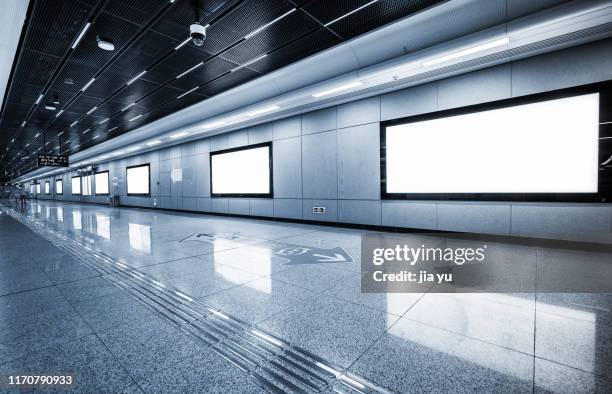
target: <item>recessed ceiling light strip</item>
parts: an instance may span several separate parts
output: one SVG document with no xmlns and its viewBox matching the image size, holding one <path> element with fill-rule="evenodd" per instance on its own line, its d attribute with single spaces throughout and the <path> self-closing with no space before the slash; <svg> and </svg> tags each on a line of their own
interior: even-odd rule
<svg viewBox="0 0 612 394">
<path fill-rule="evenodd" d="M 99 108 L 96 106 L 95 106 L 89 110 L 86 114 L 86 115 L 90 115 L 92 113 Z"/>
<path fill-rule="evenodd" d="M 188 91 L 183 93 L 180 95 L 175 98 L 178 99 L 179 99 L 190 93 L 194 92 L 195 90 L 199 89 L 199 86 L 197 86 L 193 88 Z"/>
<path fill-rule="evenodd" d="M 320 92 L 311 95 L 313 97 L 317 98 L 325 96 L 341 91 L 347 90 L 352 88 L 357 87 L 362 85 L 362 83 L 358 81 L 351 83 L 333 88 Z"/>
<path fill-rule="evenodd" d="M 204 64 L 205 63 L 201 62 L 200 63 L 194 66 L 182 73 L 178 75 L 175 79 L 178 79 L 182 77 L 187 74 L 196 69 Z"/>
<path fill-rule="evenodd" d="M 273 106 L 266 107 L 261 109 L 246 113 L 247 116 L 255 116 L 266 113 L 274 111 L 280 109 L 280 107 L 276 105 L 271 105 Z"/>
<path fill-rule="evenodd" d="M 81 90 L 81 92 L 83 92 L 88 89 L 88 88 L 95 80 L 95 78 L 91 78 L 87 83 Z"/>
<path fill-rule="evenodd" d="M 264 54 L 251 60 L 245 63 L 230 70 L 230 72 L 234 72 L 246 67 L 254 63 L 255 63 L 264 58 L 267 57 L 267 54 Z"/>
<path fill-rule="evenodd" d="M 37 105 L 39 104 L 42 99 L 44 95 L 42 94 L 40 94 L 35 103 Z"/>
<path fill-rule="evenodd" d="M 503 38 L 492 41 L 478 45 L 459 51 L 452 53 L 423 62 L 422 65 L 426 67 L 442 63 L 459 58 L 480 52 L 500 46 L 508 44 L 510 41 L 508 37 L 503 37 Z"/>
<path fill-rule="evenodd" d="M 252 32 L 248 34 L 243 38 L 248 39 L 274 24 L 296 11 L 296 8 L 291 9 L 291 10 L 280 16 L 268 23 L 260 27 Z"/>
<path fill-rule="evenodd" d="M 373 0 L 353 10 L 348 13 L 341 16 L 325 24 L 324 23 L 324 27 L 330 26 L 331 25 L 355 13 L 379 1 L 377 0 Z"/>
<path fill-rule="evenodd" d="M 60 110 L 60 111 L 56 113 L 55 117 L 57 118 L 57 117 L 61 116 L 61 115 L 64 111 L 64 109 Z"/>
<path fill-rule="evenodd" d="M 136 104 L 135 102 L 132 103 L 122 109 L 121 108 L 121 112 L 122 112 L 130 108 Z"/>
<path fill-rule="evenodd" d="M 175 50 L 175 51 L 179 49 L 191 41 L 191 38 L 190 37 L 186 39 L 173 49 Z"/>
<path fill-rule="evenodd" d="M 144 70 L 125 84 L 128 86 L 131 85 L 133 83 L 145 74 L 146 74 L 147 70 Z"/>
<path fill-rule="evenodd" d="M 140 114 L 128 120 L 130 122 L 134 121 L 138 119 L 144 115 Z"/>
<path fill-rule="evenodd" d="M 91 25 L 91 22 L 88 22 L 84 27 L 73 44 L 71 48 L 71 49 L 75 49 L 85 34 L 88 30 Z"/>
</svg>

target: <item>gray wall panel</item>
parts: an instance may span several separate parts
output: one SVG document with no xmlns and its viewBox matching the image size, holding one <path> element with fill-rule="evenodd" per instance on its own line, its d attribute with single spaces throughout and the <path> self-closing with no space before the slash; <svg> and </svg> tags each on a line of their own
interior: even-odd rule
<svg viewBox="0 0 612 394">
<path fill-rule="evenodd" d="M 428 229 L 436 229 L 436 202 L 394 201 L 382 201 L 382 225 L 386 226 Z"/>
<path fill-rule="evenodd" d="M 224 198 L 212 198 L 211 201 L 211 211 L 213 212 L 224 213 L 228 213 L 229 208 L 228 207 L 228 199 Z"/>
<path fill-rule="evenodd" d="M 582 205 L 524 204 L 514 204 L 512 207 L 512 233 L 517 235 L 524 234 L 531 235 L 556 233 L 561 234 L 577 232 L 580 233 L 612 233 L 612 207 L 608 205 Z"/>
<path fill-rule="evenodd" d="M 274 217 L 284 218 L 301 219 L 302 217 L 302 199 L 274 199 Z"/>
<path fill-rule="evenodd" d="M 273 174 L 274 196 L 277 198 L 302 198 L 302 192 L 301 153 L 301 137 L 293 138 L 275 141 L 273 145 Z"/>
<path fill-rule="evenodd" d="M 228 198 L 228 212 L 232 214 L 249 215 L 250 210 L 249 199 L 235 198 Z"/>
<path fill-rule="evenodd" d="M 255 216 L 263 216 L 270 217 L 274 216 L 274 201 L 271 199 L 262 199 L 259 198 L 255 199 L 250 199 L 250 215 Z"/>
<path fill-rule="evenodd" d="M 410 116 L 425 113 L 437 111 L 437 87 L 435 83 L 431 83 L 424 85 L 418 86 L 390 93 L 385 94 L 381 96 L 381 120 L 386 120 Z"/>
<path fill-rule="evenodd" d="M 438 203 L 437 210 L 437 229 L 442 230 L 476 232 L 484 232 L 494 234 L 510 234 L 510 217 L 511 213 L 510 204 L 504 203 L 458 203 Z"/>
<path fill-rule="evenodd" d="M 443 80 L 438 82 L 438 110 L 442 110 L 509 98 L 511 97 L 511 88 L 512 80 L 510 63 L 499 66 L 462 75 Z"/>
<path fill-rule="evenodd" d="M 315 199 L 333 199 L 337 198 L 337 168 L 336 145 L 336 131 L 331 131 L 309 135 L 302 136 L 302 169 L 303 197 Z"/>
<path fill-rule="evenodd" d="M 337 128 L 337 118 L 336 107 L 331 107 L 307 113 L 302 115 L 302 134 L 309 134 L 332 130 Z"/>
<path fill-rule="evenodd" d="M 337 135 L 338 175 L 338 199 L 380 199 L 380 127 L 378 122 L 365 125 L 352 127 L 338 130 Z"/>
<path fill-rule="evenodd" d="M 227 149 L 228 147 L 228 135 L 226 134 L 220 134 L 222 135 L 213 136 L 210 140 L 210 151 L 212 152 L 220 150 Z"/>
<path fill-rule="evenodd" d="M 182 194 L 183 197 L 197 197 L 197 189 L 195 172 L 196 166 L 196 157 L 192 156 L 182 157 L 182 189 L 183 187 Z"/>
<path fill-rule="evenodd" d="M 232 148 L 244 146 L 249 144 L 248 130 L 240 130 L 238 131 L 231 132 L 227 134 L 227 147 Z"/>
<path fill-rule="evenodd" d="M 339 200 L 338 205 L 338 221 L 340 222 L 360 224 L 381 225 L 381 201 L 347 200 Z"/>
<path fill-rule="evenodd" d="M 195 172 L 196 194 L 199 197 L 210 197 L 210 162 L 208 154 L 199 154 L 195 156 Z"/>
<path fill-rule="evenodd" d="M 302 216 L 304 220 L 308 220 L 325 221 L 334 222 L 338 220 L 338 200 L 309 200 L 305 199 L 302 204 L 303 210 Z M 325 207 L 325 213 L 313 213 L 312 210 L 313 207 Z"/>
<path fill-rule="evenodd" d="M 380 120 L 380 113 L 381 105 L 379 96 L 368 98 L 344 104 L 338 106 L 337 113 L 337 128 L 342 128 L 370 123 L 379 122 Z"/>
<path fill-rule="evenodd" d="M 276 140 L 287 138 L 295 137 L 301 135 L 301 127 L 302 121 L 301 116 L 296 116 L 273 122 L 273 139 Z"/>
<path fill-rule="evenodd" d="M 272 141 L 273 137 L 273 123 L 267 123 L 265 124 L 259 125 L 252 127 L 248 128 L 248 144 L 255 144 L 265 142 Z"/>
</svg>

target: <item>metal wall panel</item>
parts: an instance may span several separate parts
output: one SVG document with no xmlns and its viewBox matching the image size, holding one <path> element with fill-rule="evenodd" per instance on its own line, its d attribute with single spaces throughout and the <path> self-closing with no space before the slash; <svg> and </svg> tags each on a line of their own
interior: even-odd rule
<svg viewBox="0 0 612 394">
<path fill-rule="evenodd" d="M 343 104 L 338 106 L 337 111 L 337 125 L 338 129 L 352 126 L 378 122 L 380 121 L 380 110 L 381 112 L 380 96 L 373 97 Z"/>
<path fill-rule="evenodd" d="M 437 111 L 437 85 L 434 83 L 424 85 L 418 86 L 390 93 L 385 94 L 381 96 L 381 120 L 387 120 L 410 116 L 425 113 Z"/>
<path fill-rule="evenodd" d="M 438 110 L 454 108 L 509 98 L 511 97 L 511 86 L 512 82 L 511 67 L 510 63 L 499 66 L 473 72 L 443 80 L 438 82 Z"/>
<path fill-rule="evenodd" d="M 338 221 L 345 223 L 365 224 L 374 225 L 381 225 L 381 201 L 357 200 L 339 200 L 338 205 Z"/>
<path fill-rule="evenodd" d="M 293 138 L 275 141 L 273 144 L 273 180 L 274 194 L 275 198 L 302 198 L 302 182 L 301 153 L 301 137 Z"/>
<path fill-rule="evenodd" d="M 457 202 L 455 203 L 438 203 L 437 208 L 437 229 L 442 230 L 473 232 L 481 232 L 493 234 L 510 234 L 511 211 L 510 204 L 504 203 L 474 203 L 470 202 L 464 203 Z"/>
<path fill-rule="evenodd" d="M 338 185 L 337 180 L 336 131 L 331 131 L 320 133 L 302 136 L 302 165 L 303 197 L 315 199 L 333 199 L 337 198 L 337 191 Z"/>
<path fill-rule="evenodd" d="M 337 131 L 338 180 L 338 199 L 370 199 L 375 200 L 380 198 L 380 127 L 378 122 L 364 125 L 341 129 Z"/>
<path fill-rule="evenodd" d="M 382 201 L 382 225 L 387 226 L 426 229 L 436 229 L 437 225 L 436 210 L 436 202 L 393 201 Z"/>
<path fill-rule="evenodd" d="M 337 125 L 337 118 L 336 107 L 331 107 L 307 113 L 302 115 L 302 134 L 309 134 L 336 129 Z"/>
<path fill-rule="evenodd" d="M 302 204 L 303 210 L 303 219 L 308 220 L 322 221 L 326 221 L 333 222 L 338 220 L 338 200 L 314 200 L 304 199 Z M 313 213 L 313 207 L 325 207 L 325 213 Z"/>
</svg>

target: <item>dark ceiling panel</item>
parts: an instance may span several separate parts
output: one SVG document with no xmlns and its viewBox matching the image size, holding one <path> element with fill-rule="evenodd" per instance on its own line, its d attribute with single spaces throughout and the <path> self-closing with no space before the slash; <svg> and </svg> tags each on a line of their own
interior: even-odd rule
<svg viewBox="0 0 612 394">
<path fill-rule="evenodd" d="M 222 54 L 221 57 L 231 61 L 243 64 L 264 54 L 268 53 L 305 35 L 318 29 L 320 25 L 302 11 L 299 10 L 287 16 L 277 23 L 262 31 L 247 40 L 243 41 Z"/>
<path fill-rule="evenodd" d="M 345 39 L 349 39 L 359 35 L 366 31 L 370 31 L 400 18 L 411 14 L 441 2 L 440 0 L 405 0 L 401 1 L 391 0 L 379 0 L 379 1 L 329 26 L 333 31 L 337 33 Z"/>
<path fill-rule="evenodd" d="M 42 137 L 34 138 L 39 132 L 54 145 L 62 141 L 62 152 L 74 153 L 235 87 L 259 76 L 309 56 L 387 23 L 409 15 L 436 2 L 425 0 L 380 0 L 324 28 L 322 25 L 367 4 L 370 0 L 221 0 L 199 1 L 201 8 L 197 14 L 192 0 L 178 0 L 172 3 L 167 0 L 31 0 L 37 2 L 30 10 L 28 30 L 15 61 L 15 67 L 0 120 L 0 166 L 13 171 L 25 171 L 32 165 L 35 152 L 43 145 Z M 189 37 L 189 25 L 197 19 L 204 25 L 210 24 L 204 45 L 198 48 L 190 41 L 177 50 L 177 46 Z M 56 94 L 64 111 L 56 118 L 57 111 L 44 110 L 44 104 L 52 102 Z M 97 36 L 114 42 L 115 51 L 104 51 L 97 46 Z M 247 35 L 268 24 L 295 7 L 299 8 L 246 40 Z M 75 48 L 70 49 L 88 20 L 91 26 Z M 244 68 L 236 68 L 264 54 L 268 56 Z M 205 64 L 178 79 L 176 77 L 200 62 Z M 148 72 L 127 87 L 126 83 L 144 70 Z M 25 155 L 30 151 L 32 159 L 22 161 L 16 154 Z M 95 81 L 84 91 L 80 91 L 95 75 Z M 43 90 L 45 94 L 38 106 L 35 102 Z M 136 106 L 125 109 L 136 101 Z M 94 106 L 100 107 L 88 114 Z"/>
</svg>

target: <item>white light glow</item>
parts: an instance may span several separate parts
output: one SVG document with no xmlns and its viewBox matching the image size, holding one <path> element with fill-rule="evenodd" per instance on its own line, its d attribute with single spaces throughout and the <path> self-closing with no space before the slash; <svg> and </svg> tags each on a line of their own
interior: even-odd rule
<svg viewBox="0 0 612 394">
<path fill-rule="evenodd" d="M 201 62 L 199 63 L 187 70 L 177 76 L 176 79 L 178 79 L 191 72 L 204 64 L 205 63 Z"/>
<path fill-rule="evenodd" d="M 252 37 L 267 28 L 281 20 L 292 13 L 297 10 L 295 8 L 291 9 L 291 10 L 276 18 L 270 22 L 264 25 L 250 33 L 243 38 L 248 39 Z"/>
<path fill-rule="evenodd" d="M 149 195 L 149 185 L 150 181 L 149 176 L 149 165 L 134 167 L 127 169 L 127 194 L 134 194 Z"/>
<path fill-rule="evenodd" d="M 190 133 L 186 132 L 181 132 L 170 136 L 171 139 L 177 139 L 188 135 Z"/>
<path fill-rule="evenodd" d="M 91 24 L 89 21 L 84 27 L 73 44 L 71 48 L 74 49 L 75 49 L 91 25 Z"/>
<path fill-rule="evenodd" d="M 598 189 L 598 140 L 599 94 L 584 95 L 443 118 L 386 127 L 386 184 L 388 193 L 595 193 Z"/>
<path fill-rule="evenodd" d="M 71 190 L 73 195 L 77 195 L 81 194 L 81 178 L 79 177 L 73 177 L 71 180 Z"/>
<path fill-rule="evenodd" d="M 508 44 L 510 41 L 508 37 L 505 37 L 500 39 L 496 40 L 472 47 L 459 51 L 443 56 L 439 57 L 423 62 L 423 66 L 426 67 L 438 64 L 459 58 L 463 57 L 490 49 L 500 46 Z"/>
<path fill-rule="evenodd" d="M 151 146 L 157 145 L 162 143 L 162 141 L 160 140 L 152 140 L 154 141 L 147 142 L 146 145 Z"/>
<path fill-rule="evenodd" d="M 145 74 L 146 74 L 147 70 L 144 70 L 129 81 L 125 84 L 129 86 Z"/>
<path fill-rule="evenodd" d="M 136 151 L 140 149 L 142 149 L 138 146 L 133 146 L 135 147 L 131 147 L 126 150 L 129 152 L 131 152 Z"/>
<path fill-rule="evenodd" d="M 341 91 L 347 90 L 352 88 L 357 87 L 362 85 L 362 83 L 358 81 L 355 82 L 340 86 L 311 95 L 316 98 L 322 97 L 328 95 Z"/>
<path fill-rule="evenodd" d="M 266 107 L 261 109 L 250 112 L 249 112 L 245 115 L 250 116 L 255 116 L 266 113 L 274 111 L 280 109 L 280 107 L 276 105 L 274 105 L 272 106 Z"/>
<path fill-rule="evenodd" d="M 255 148 L 225 153 L 211 155 L 212 175 L 212 193 L 217 194 L 266 194 L 270 193 L 270 177 L 269 146 Z"/>
<path fill-rule="evenodd" d="M 214 122 L 207 124 L 203 125 L 202 128 L 205 129 L 209 129 L 224 125 L 227 124 L 223 121 L 216 121 L 218 122 Z"/>
<path fill-rule="evenodd" d="M 89 81 L 81 90 L 83 93 L 95 80 L 95 78 L 91 78 Z"/>
<path fill-rule="evenodd" d="M 59 180 L 56 180 L 55 189 L 56 194 L 58 195 L 62 195 L 63 193 L 63 182 L 61 179 L 57 179 Z"/>
<path fill-rule="evenodd" d="M 335 19 L 329 22 L 324 25 L 326 27 L 343 19 L 361 10 L 362 9 L 367 7 L 377 2 L 379 0 L 373 0 L 369 2 Z"/>
<path fill-rule="evenodd" d="M 135 223 L 128 223 L 128 237 L 130 248 L 149 254 L 151 253 L 151 227 L 148 225 L 139 224 Z"/>
</svg>

